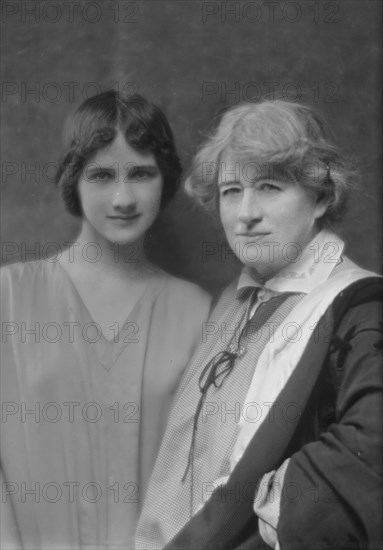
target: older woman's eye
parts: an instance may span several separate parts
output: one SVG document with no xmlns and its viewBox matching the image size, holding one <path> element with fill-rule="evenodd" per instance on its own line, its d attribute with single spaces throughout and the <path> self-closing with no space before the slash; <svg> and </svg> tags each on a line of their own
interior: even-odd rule
<svg viewBox="0 0 383 550">
<path fill-rule="evenodd" d="M 229 187 L 227 188 L 222 188 L 220 192 L 221 192 L 221 196 L 225 197 L 234 196 L 240 193 L 241 192 L 241 188 L 239 187 Z"/>
<path fill-rule="evenodd" d="M 274 192 L 281 191 L 281 189 L 278 185 L 272 184 L 274 183 L 265 182 L 260 185 L 259 188 L 262 191 L 270 192 Z"/>
</svg>

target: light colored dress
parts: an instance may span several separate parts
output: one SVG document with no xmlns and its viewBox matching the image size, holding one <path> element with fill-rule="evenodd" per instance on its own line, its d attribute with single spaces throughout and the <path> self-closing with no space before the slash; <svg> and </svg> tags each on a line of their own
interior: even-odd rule
<svg viewBox="0 0 383 550">
<path fill-rule="evenodd" d="M 2 440 L 1 455 L 3 498 L 3 518 L 8 528 L 4 546 L 26 548 L 62 549 L 69 548 L 131 548 L 139 508 L 161 439 L 171 399 L 180 376 L 201 336 L 201 327 L 208 314 L 209 297 L 196 286 L 158 271 L 122 326 L 111 328 L 111 340 L 107 340 L 91 317 L 66 272 L 59 264 L 42 261 L 8 266 L 2 269 Z"/>
</svg>

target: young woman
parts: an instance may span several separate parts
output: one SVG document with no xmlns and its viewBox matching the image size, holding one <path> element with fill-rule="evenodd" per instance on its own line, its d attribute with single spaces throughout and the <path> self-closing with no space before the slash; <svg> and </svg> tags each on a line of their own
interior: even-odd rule
<svg viewBox="0 0 383 550">
<path fill-rule="evenodd" d="M 66 150 L 60 163 L 57 179 L 67 210 L 82 219 L 81 231 L 75 242 L 55 261 L 44 260 L 7 266 L 2 270 L 3 322 L 4 329 L 2 366 L 3 440 L 1 455 L 5 539 L 3 548 L 130 548 L 140 501 L 155 459 L 171 397 L 181 373 L 198 341 L 209 306 L 208 296 L 196 286 L 168 275 L 148 261 L 144 247 L 145 235 L 160 211 L 175 194 L 181 171 L 170 127 L 162 111 L 139 95 L 125 97 L 113 90 L 85 100 L 70 118 L 66 128 Z"/>
</svg>

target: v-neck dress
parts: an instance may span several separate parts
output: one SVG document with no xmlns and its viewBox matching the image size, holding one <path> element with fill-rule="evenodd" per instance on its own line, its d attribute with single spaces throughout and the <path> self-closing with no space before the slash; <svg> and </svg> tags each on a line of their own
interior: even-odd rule
<svg viewBox="0 0 383 550">
<path fill-rule="evenodd" d="M 2 269 L 2 438 L 1 457 L 4 516 L 10 539 L 23 548 L 132 548 L 137 516 L 162 436 L 171 399 L 179 378 L 202 334 L 201 327 L 208 315 L 209 297 L 196 286 L 158 271 L 122 326 L 112 325 L 110 341 L 104 337 L 99 326 L 93 320 L 64 269 L 57 263 L 42 261 L 8 266 Z"/>
</svg>

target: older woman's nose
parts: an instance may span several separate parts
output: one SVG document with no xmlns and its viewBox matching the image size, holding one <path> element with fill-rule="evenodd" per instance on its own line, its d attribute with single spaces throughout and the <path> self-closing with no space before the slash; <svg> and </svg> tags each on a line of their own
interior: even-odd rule
<svg viewBox="0 0 383 550">
<path fill-rule="evenodd" d="M 248 224 L 253 222 L 262 218 L 262 215 L 259 203 L 255 195 L 254 191 L 250 188 L 245 188 L 243 192 L 242 198 L 239 211 L 238 218 L 241 223 Z"/>
</svg>

